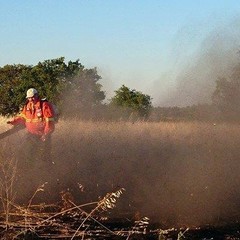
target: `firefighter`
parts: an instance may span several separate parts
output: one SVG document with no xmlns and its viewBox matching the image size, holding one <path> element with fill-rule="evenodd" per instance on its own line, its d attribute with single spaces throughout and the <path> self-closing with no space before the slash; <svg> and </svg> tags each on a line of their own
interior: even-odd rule
<svg viewBox="0 0 240 240">
<path fill-rule="evenodd" d="M 52 105 L 50 102 L 41 100 L 36 89 L 35 88 L 31 88 L 27 90 L 26 97 L 27 101 L 19 115 L 18 115 L 12 120 L 7 122 L 8 124 L 17 125 L 22 124 L 26 126 L 27 132 L 27 142 L 30 144 L 27 144 L 29 148 L 27 152 L 28 156 L 32 158 L 35 155 L 37 159 L 39 156 L 45 161 L 52 162 L 51 155 L 51 135 L 54 131 L 55 126 L 54 119 L 54 110 Z"/>
</svg>

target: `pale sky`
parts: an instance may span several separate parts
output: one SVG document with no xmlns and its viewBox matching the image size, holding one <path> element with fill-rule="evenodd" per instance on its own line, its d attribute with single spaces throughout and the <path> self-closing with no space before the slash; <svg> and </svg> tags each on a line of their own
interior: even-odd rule
<svg viewBox="0 0 240 240">
<path fill-rule="evenodd" d="M 97 67 L 99 73 L 102 77 L 101 83 L 109 99 L 122 84 L 150 95 L 155 105 L 188 105 L 206 101 L 213 87 L 213 73 L 226 72 L 226 65 L 235 61 L 237 52 L 240 46 L 240 0 L 117 0 L 15 0 L 0 0 L 0 67 L 9 64 L 25 64 L 34 65 L 41 61 L 65 56 L 66 61 L 79 59 L 86 68 Z M 202 93 L 201 89 L 209 88 L 209 92 Z"/>
</svg>

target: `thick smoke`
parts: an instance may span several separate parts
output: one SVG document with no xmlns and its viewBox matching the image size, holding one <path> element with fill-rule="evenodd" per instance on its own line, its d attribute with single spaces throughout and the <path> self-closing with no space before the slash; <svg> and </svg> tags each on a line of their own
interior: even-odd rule
<svg viewBox="0 0 240 240">
<path fill-rule="evenodd" d="M 233 21 L 229 24 L 222 25 L 215 28 L 209 32 L 199 46 L 193 52 L 189 53 L 187 44 L 178 46 L 175 57 L 172 53 L 172 67 L 170 71 L 163 74 L 158 81 L 155 81 L 154 85 L 154 89 L 158 90 L 158 92 L 154 91 L 153 95 L 155 96 L 155 104 L 162 106 L 189 106 L 194 104 L 209 103 L 211 102 L 211 97 L 216 86 L 216 80 L 220 77 L 228 77 L 234 67 L 239 61 L 239 41 L 240 33 L 239 29 L 240 19 L 238 18 Z M 178 38 L 176 41 L 176 46 L 178 43 Z M 166 83 L 162 86 L 162 82 Z M 173 58 L 179 58 L 177 60 Z"/>
<path fill-rule="evenodd" d="M 2 148 L 8 154 L 4 160 L 8 161 L 10 150 L 18 160 L 18 168 L 14 190 L 16 194 L 16 201 L 27 204 L 39 185 L 48 182 L 43 193 L 39 192 L 35 197 L 33 203 L 38 203 L 42 202 L 51 203 L 61 202 L 60 192 L 68 191 L 73 195 L 75 203 L 84 203 L 94 201 L 108 193 L 123 187 L 127 191 L 121 198 L 113 216 L 118 217 L 125 213 L 131 216 L 137 212 L 167 226 L 212 224 L 217 223 L 221 220 L 238 220 L 240 207 L 239 202 L 240 195 L 238 188 L 240 178 L 239 173 L 239 126 L 231 124 L 221 124 L 217 125 L 194 123 L 145 123 L 141 122 L 131 123 L 118 122 L 112 123 L 97 122 L 60 121 L 53 136 L 53 165 L 42 161 L 40 156 L 30 156 L 30 159 L 24 159 L 24 153 L 26 144 L 24 131 L 8 138 L 1 142 Z"/>
</svg>

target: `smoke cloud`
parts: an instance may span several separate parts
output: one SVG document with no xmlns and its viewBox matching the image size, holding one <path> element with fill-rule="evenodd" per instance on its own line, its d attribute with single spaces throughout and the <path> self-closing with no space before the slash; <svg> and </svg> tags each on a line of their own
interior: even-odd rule
<svg viewBox="0 0 240 240">
<path fill-rule="evenodd" d="M 150 123 L 138 122 L 134 123 L 114 122 L 107 123 L 99 122 L 60 121 L 53 136 L 52 160 L 55 164 L 50 164 L 42 161 L 40 156 L 33 156 L 26 162 L 23 154 L 26 148 L 25 132 L 23 131 L 2 141 L 2 149 L 9 153 L 9 147 L 18 161 L 18 168 L 14 190 L 16 194 L 16 201 L 26 204 L 40 185 L 47 182 L 44 192 L 39 192 L 35 197 L 33 203 L 52 203 L 61 202 L 60 192 L 69 191 L 73 196 L 75 202 L 80 204 L 95 201 L 109 192 L 115 191 L 120 188 L 125 188 L 126 192 L 121 198 L 114 213 L 116 217 L 126 213 L 132 216 L 137 212 L 141 215 L 150 217 L 152 221 L 156 221 L 168 226 L 212 224 L 219 223 L 219 219 L 226 221 L 238 219 L 240 207 L 239 202 L 240 195 L 238 188 L 240 178 L 239 173 L 240 169 L 239 160 L 239 126 L 231 124 L 225 124 L 213 125 L 209 123 Z M 8 161 L 9 155 L 3 160 Z"/>
<path fill-rule="evenodd" d="M 171 70 L 161 75 L 159 79 L 153 83 L 153 93 L 155 105 L 166 106 L 189 106 L 195 104 L 210 103 L 212 94 L 216 87 L 216 80 L 220 77 L 228 77 L 234 67 L 239 61 L 239 41 L 240 33 L 239 29 L 240 19 L 236 17 L 231 23 L 219 25 L 209 32 L 207 33 L 202 33 L 204 36 L 198 36 L 198 38 L 204 38 L 198 46 L 191 46 L 191 41 L 197 40 L 199 41 L 196 36 L 192 36 L 197 30 L 189 32 L 184 31 L 179 33 L 179 35 L 175 41 L 175 46 L 172 55 L 172 65 Z M 184 38 L 183 34 L 187 35 L 185 44 L 182 44 Z M 192 51 L 188 49 L 192 47 Z M 200 26 L 198 31 L 201 31 Z"/>
</svg>

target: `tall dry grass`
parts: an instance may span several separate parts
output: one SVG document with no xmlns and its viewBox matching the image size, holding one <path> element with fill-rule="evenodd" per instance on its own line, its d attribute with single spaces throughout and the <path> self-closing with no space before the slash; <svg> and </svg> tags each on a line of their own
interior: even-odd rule
<svg viewBox="0 0 240 240">
<path fill-rule="evenodd" d="M 0 130 L 1 132 L 0 133 L 3 131 L 8 129 L 9 128 L 6 123 L 8 119 L 5 117 L 0 116 Z"/>
<path fill-rule="evenodd" d="M 125 211 L 138 211 L 143 215 L 151 217 L 167 225 L 179 224 L 199 224 L 239 218 L 240 207 L 239 202 L 240 194 L 238 188 L 240 178 L 239 171 L 240 166 L 239 159 L 240 129 L 238 124 L 232 124 L 224 123 L 218 124 L 193 122 L 189 123 L 180 122 L 176 123 L 160 122 L 90 122 L 60 120 L 53 135 L 53 160 L 55 164 L 49 165 L 40 161 L 34 161 L 28 164 L 21 164 L 18 176 L 17 187 L 19 202 L 27 198 L 30 191 L 43 182 L 48 182 L 47 189 L 37 200 L 42 201 L 57 201 L 62 190 L 69 189 L 75 197 L 84 202 L 96 199 L 97 196 L 103 196 L 108 192 L 123 186 L 126 190 L 126 196 L 115 213 L 120 214 Z M 26 144 L 23 131 L 15 136 L 11 136 L 1 142 L 7 142 L 19 157 L 19 162 L 23 161 L 20 154 Z"/>
</svg>

